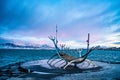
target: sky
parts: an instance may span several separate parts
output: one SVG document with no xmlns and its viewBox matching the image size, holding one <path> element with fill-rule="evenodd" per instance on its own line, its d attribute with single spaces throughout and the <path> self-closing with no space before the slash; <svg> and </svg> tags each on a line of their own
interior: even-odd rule
<svg viewBox="0 0 120 80">
<path fill-rule="evenodd" d="M 55 29 L 57 24 L 58 30 L 58 44 L 67 44 L 65 45 L 71 48 L 87 47 L 86 46 L 87 34 L 90 33 L 90 46 L 96 46 L 96 45 L 112 47 L 120 47 L 120 10 L 119 6 L 120 4 L 120 0 L 0 0 L 0 43 L 12 42 L 18 44 L 23 45 L 40 45 L 47 44 L 53 46 L 52 41 L 49 40 L 48 36 L 53 35 L 51 36 L 55 36 Z"/>
</svg>

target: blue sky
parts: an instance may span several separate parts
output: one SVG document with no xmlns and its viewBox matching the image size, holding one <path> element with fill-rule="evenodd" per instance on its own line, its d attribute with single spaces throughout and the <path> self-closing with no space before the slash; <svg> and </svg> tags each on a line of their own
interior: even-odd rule
<svg viewBox="0 0 120 80">
<path fill-rule="evenodd" d="M 55 35 L 55 28 L 57 23 L 58 29 L 58 34 L 59 44 L 65 44 L 70 47 L 72 48 L 85 47 L 86 45 L 87 33 L 90 33 L 91 36 L 90 41 L 91 46 L 95 45 L 108 46 L 113 46 L 120 47 L 120 7 L 119 9 L 120 1 L 118 0 L 0 0 L 0 43 L 7 42 L 13 42 L 19 44 L 30 44 L 34 45 L 39 44 L 47 44 L 52 45 L 52 43 L 48 38 L 49 35 Z"/>
</svg>

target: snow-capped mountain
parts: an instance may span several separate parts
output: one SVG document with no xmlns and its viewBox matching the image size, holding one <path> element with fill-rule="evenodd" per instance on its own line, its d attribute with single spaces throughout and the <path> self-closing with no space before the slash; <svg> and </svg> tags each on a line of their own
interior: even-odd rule
<svg viewBox="0 0 120 80">
<path fill-rule="evenodd" d="M 37 46 L 31 45 L 19 45 L 12 43 L 1 43 L 0 46 L 1 49 L 52 49 L 54 48 L 46 44 Z"/>
</svg>

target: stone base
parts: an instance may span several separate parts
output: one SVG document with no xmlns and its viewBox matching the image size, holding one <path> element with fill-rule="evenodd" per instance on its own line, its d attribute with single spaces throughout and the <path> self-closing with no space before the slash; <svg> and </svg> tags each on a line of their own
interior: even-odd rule
<svg viewBox="0 0 120 80">
<path fill-rule="evenodd" d="M 34 71 L 36 73 L 48 74 L 61 73 L 68 73 L 81 72 L 87 70 L 92 70 L 100 68 L 100 66 L 98 66 L 94 63 L 91 61 L 87 59 L 83 62 L 78 64 L 77 63 L 77 67 L 74 67 L 74 64 L 69 65 L 66 69 L 63 69 L 64 65 L 65 65 L 65 61 L 64 60 L 59 62 L 57 62 L 61 59 L 55 59 L 50 65 L 46 62 L 49 60 L 45 59 L 47 60 L 39 60 L 27 62 L 22 64 L 21 66 L 23 69 L 27 69 L 29 71 L 27 72 Z"/>
</svg>

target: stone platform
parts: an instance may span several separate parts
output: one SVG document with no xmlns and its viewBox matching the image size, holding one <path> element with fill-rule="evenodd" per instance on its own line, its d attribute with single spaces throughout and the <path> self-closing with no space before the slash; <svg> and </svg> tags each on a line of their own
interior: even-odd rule
<svg viewBox="0 0 120 80">
<path fill-rule="evenodd" d="M 83 62 L 78 64 L 77 63 L 77 68 L 74 67 L 72 63 L 69 67 L 68 67 L 65 69 L 63 69 L 63 68 L 65 64 L 64 62 L 66 62 L 64 60 L 60 62 L 57 63 L 55 63 L 61 59 L 55 59 L 51 64 L 50 66 L 47 62 L 49 60 L 46 59 L 44 60 L 38 60 L 34 61 L 26 62 L 21 65 L 22 68 L 28 70 L 28 72 L 33 71 L 31 72 L 42 74 L 49 74 L 64 73 L 75 73 L 79 72 L 79 73 L 83 71 L 92 70 L 100 69 L 101 67 L 97 65 L 93 62 L 87 59 Z M 52 66 L 53 65 L 55 66 Z"/>
</svg>

